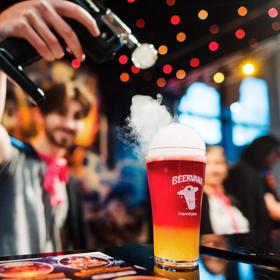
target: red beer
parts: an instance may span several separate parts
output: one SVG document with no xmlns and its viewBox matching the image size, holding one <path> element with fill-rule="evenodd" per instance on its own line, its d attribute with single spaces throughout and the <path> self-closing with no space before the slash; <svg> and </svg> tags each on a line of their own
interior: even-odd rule
<svg viewBox="0 0 280 280">
<path fill-rule="evenodd" d="M 200 213 L 204 179 L 205 163 L 204 146 L 200 144 L 199 148 L 193 147 L 166 147 L 154 148 L 149 151 L 147 159 L 147 168 L 153 218 L 155 264 L 161 267 L 166 267 L 174 269 L 185 269 L 191 268 L 197 265 L 199 252 Z M 194 132 L 188 128 L 188 133 Z"/>
</svg>

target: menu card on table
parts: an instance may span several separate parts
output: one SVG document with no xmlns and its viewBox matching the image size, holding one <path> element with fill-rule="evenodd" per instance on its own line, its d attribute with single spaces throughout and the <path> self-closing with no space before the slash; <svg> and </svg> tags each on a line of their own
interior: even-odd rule
<svg viewBox="0 0 280 280">
<path fill-rule="evenodd" d="M 29 259 L 25 259 L 9 261 L 0 261 L 0 279 L 34 279 L 38 280 L 49 279 L 58 279 L 62 280 L 79 279 L 89 279 L 93 280 L 104 279 L 111 279 L 124 276 L 135 275 L 139 273 L 142 274 L 146 274 L 145 270 L 146 269 L 130 265 L 123 261 L 109 256 L 100 252 L 90 252 L 92 253 L 73 254 L 54 256 L 49 256 Z"/>
</svg>

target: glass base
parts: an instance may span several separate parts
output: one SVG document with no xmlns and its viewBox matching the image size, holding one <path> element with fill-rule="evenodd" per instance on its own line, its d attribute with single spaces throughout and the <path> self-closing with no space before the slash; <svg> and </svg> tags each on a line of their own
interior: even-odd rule
<svg viewBox="0 0 280 280">
<path fill-rule="evenodd" d="M 180 261 L 172 260 L 161 258 L 155 256 L 154 259 L 154 265 L 162 269 L 174 271 L 188 271 L 196 269 L 198 266 L 198 260 L 186 261 Z"/>
</svg>

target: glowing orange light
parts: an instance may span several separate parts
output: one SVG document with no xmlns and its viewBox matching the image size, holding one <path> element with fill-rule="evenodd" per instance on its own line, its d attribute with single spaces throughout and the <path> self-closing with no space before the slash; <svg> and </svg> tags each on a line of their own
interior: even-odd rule
<svg viewBox="0 0 280 280">
<path fill-rule="evenodd" d="M 191 59 L 190 62 L 191 67 L 196 68 L 200 65 L 200 60 L 197 58 L 195 57 Z"/>
<path fill-rule="evenodd" d="M 176 0 L 166 0 L 166 4 L 169 6 L 174 6 L 176 4 Z"/>
<path fill-rule="evenodd" d="M 120 80 L 123 82 L 128 82 L 130 78 L 129 74 L 126 72 L 124 72 L 120 74 Z"/>
<path fill-rule="evenodd" d="M 160 87 L 164 87 L 166 84 L 166 79 L 161 77 L 162 78 L 158 78 L 156 82 L 157 86 Z"/>
<path fill-rule="evenodd" d="M 278 16 L 278 10 L 275 8 L 270 8 L 268 11 L 268 15 L 272 18 L 274 18 Z"/>
<path fill-rule="evenodd" d="M 119 58 L 119 63 L 123 65 L 127 63 L 128 61 L 128 57 L 125 55 L 121 55 Z"/>
<path fill-rule="evenodd" d="M 178 25 L 179 24 L 181 20 L 180 16 L 176 15 L 173 15 L 170 19 L 171 24 L 174 25 Z"/>
<path fill-rule="evenodd" d="M 140 72 L 140 68 L 139 68 L 134 65 L 132 65 L 131 70 L 132 73 L 137 74 Z"/>
<path fill-rule="evenodd" d="M 71 64 L 74 69 L 76 69 L 80 68 L 81 64 L 81 61 L 77 59 L 73 59 L 71 63 Z"/>
<path fill-rule="evenodd" d="M 275 31 L 280 31 L 280 23 L 278 22 L 273 22 L 272 25 L 272 29 Z"/>
<path fill-rule="evenodd" d="M 165 74 L 170 74 L 171 73 L 173 69 L 171 65 L 169 64 L 165 64 L 162 69 Z"/>
<path fill-rule="evenodd" d="M 245 31 L 243 30 L 245 29 L 241 29 L 241 28 L 237 30 L 236 29 L 235 35 L 237 39 L 243 39 L 246 35 Z"/>
<path fill-rule="evenodd" d="M 145 24 L 145 23 L 144 19 L 138 19 L 136 22 L 136 26 L 141 29 L 142 28 L 144 28 Z"/>
<path fill-rule="evenodd" d="M 182 69 L 181 69 L 177 71 L 176 74 L 177 79 L 184 79 L 186 76 L 186 72 Z"/>
<path fill-rule="evenodd" d="M 213 52 L 218 50 L 219 46 L 219 43 L 215 41 L 211 41 L 213 42 L 210 42 L 208 46 L 209 50 Z"/>
<path fill-rule="evenodd" d="M 159 54 L 164 55 L 168 52 L 168 50 L 167 46 L 163 45 L 161 45 L 158 49 Z"/>
<path fill-rule="evenodd" d="M 198 13 L 198 16 L 200 20 L 204 20 L 207 19 L 208 15 L 208 12 L 207 11 L 202 9 L 202 11 L 201 9 Z"/>
<path fill-rule="evenodd" d="M 237 11 L 240 16 L 245 16 L 248 12 L 247 8 L 243 6 L 239 7 Z"/>
<path fill-rule="evenodd" d="M 182 42 L 185 41 L 186 37 L 186 34 L 183 32 L 179 32 L 176 36 L 176 38 L 178 42 Z"/>
<path fill-rule="evenodd" d="M 217 26 L 219 25 L 214 24 L 212 26 L 211 24 L 209 31 L 210 29 L 210 31 L 213 35 L 217 34 L 220 30 L 221 29 Z"/>
</svg>

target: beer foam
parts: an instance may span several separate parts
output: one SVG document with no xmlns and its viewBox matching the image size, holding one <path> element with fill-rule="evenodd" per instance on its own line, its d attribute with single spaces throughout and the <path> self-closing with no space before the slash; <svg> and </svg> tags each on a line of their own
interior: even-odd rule
<svg viewBox="0 0 280 280">
<path fill-rule="evenodd" d="M 161 128 L 152 140 L 149 149 L 148 154 L 148 158 L 175 159 L 187 157 L 192 158 L 196 160 L 199 158 L 204 159 L 205 153 L 205 144 L 200 136 L 193 128 L 183 124 L 173 122 Z"/>
<path fill-rule="evenodd" d="M 129 118 L 127 119 L 128 125 L 133 131 L 134 136 L 136 137 L 140 145 L 142 152 L 146 154 L 151 141 L 159 130 L 173 121 L 172 117 L 165 106 L 161 104 L 162 99 L 160 95 L 155 99 L 149 96 L 135 95 L 132 99 L 132 104 L 130 108 L 131 114 Z"/>
</svg>

